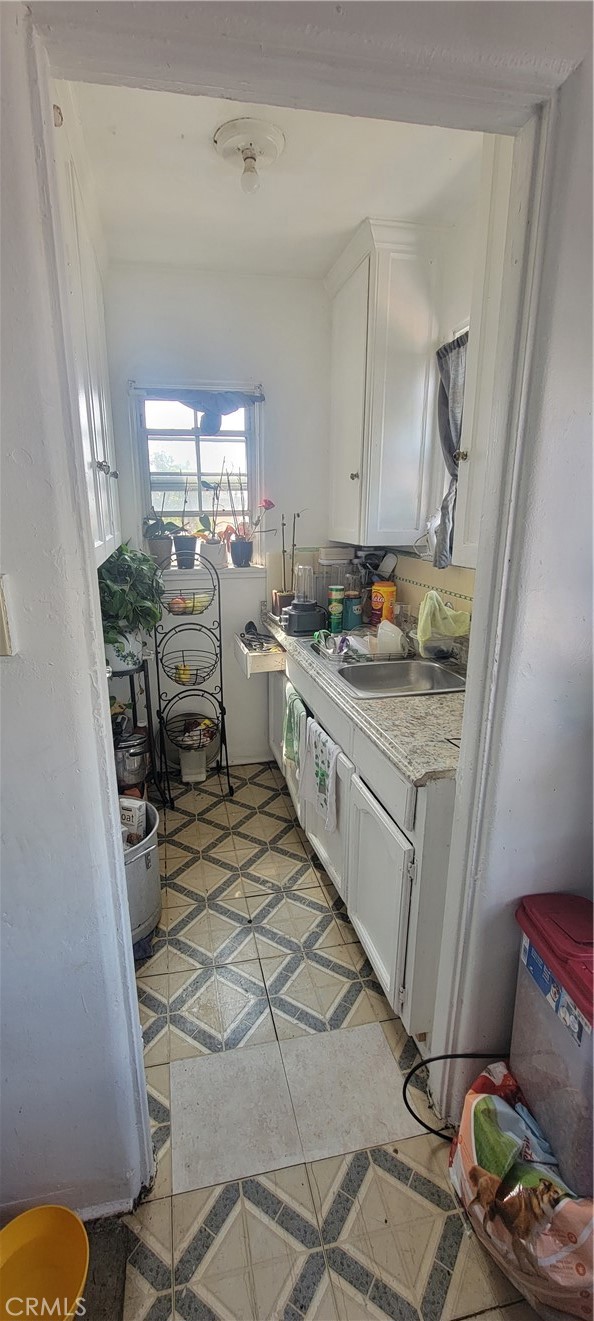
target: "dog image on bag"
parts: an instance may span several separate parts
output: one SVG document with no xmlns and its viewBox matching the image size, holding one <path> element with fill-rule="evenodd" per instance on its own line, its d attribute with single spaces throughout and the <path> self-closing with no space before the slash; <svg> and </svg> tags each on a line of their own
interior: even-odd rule
<svg viewBox="0 0 594 1321">
<path fill-rule="evenodd" d="M 536 1187 L 520 1187 L 510 1194 L 500 1197 L 501 1179 L 475 1165 L 468 1170 L 468 1178 L 476 1194 L 467 1207 L 468 1213 L 475 1204 L 484 1210 L 483 1225 L 485 1233 L 489 1234 L 489 1227 L 498 1217 L 510 1235 L 512 1247 L 519 1267 L 540 1274 L 534 1247 L 536 1238 L 544 1231 L 551 1222 L 555 1210 L 565 1195 L 548 1179 L 542 1177 Z"/>
<path fill-rule="evenodd" d="M 467 1092 L 458 1132 L 450 1150 L 450 1178 L 479 1242 L 543 1321 L 592 1321 L 594 1296 L 594 1205 L 591 1199 L 579 1197 L 563 1182 L 552 1150 L 526 1106 L 525 1098 L 504 1060 L 485 1068 Z"/>
</svg>

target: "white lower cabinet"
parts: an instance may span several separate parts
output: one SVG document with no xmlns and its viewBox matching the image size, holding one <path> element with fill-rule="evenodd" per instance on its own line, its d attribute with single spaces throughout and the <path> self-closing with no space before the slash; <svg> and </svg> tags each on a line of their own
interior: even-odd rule
<svg viewBox="0 0 594 1321">
<path fill-rule="evenodd" d="M 350 919 L 388 999 L 410 1035 L 430 1037 L 434 1015 L 456 781 L 443 776 L 418 787 L 407 781 L 365 732 L 355 727 L 344 711 L 293 656 L 287 655 L 287 674 L 269 674 L 271 748 L 286 777 L 294 803 L 299 805 L 299 820 L 311 844 L 346 905 Z M 305 705 L 340 748 L 337 765 L 337 829 L 328 833 L 313 805 L 299 802 L 299 788 L 292 763 L 282 764 L 282 730 L 287 679 L 295 688 Z"/>
<path fill-rule="evenodd" d="M 304 829 L 318 857 L 343 900 L 347 903 L 347 869 L 349 846 L 350 790 L 354 768 L 350 760 L 341 752 L 337 760 L 337 779 L 336 830 L 327 832 L 323 819 L 313 804 L 308 802 L 305 807 Z"/>
<path fill-rule="evenodd" d="M 349 916 L 391 1004 L 397 1007 L 399 986 L 404 972 L 412 874 L 413 846 L 388 815 L 355 773 L 351 781 L 347 888 Z"/>
</svg>

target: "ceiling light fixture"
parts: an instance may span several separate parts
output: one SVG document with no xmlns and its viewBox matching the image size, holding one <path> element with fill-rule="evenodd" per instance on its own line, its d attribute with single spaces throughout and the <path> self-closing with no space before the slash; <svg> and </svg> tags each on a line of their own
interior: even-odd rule
<svg viewBox="0 0 594 1321">
<path fill-rule="evenodd" d="M 214 136 L 213 142 L 218 153 L 225 159 L 233 163 L 238 159 L 244 163 L 240 181 L 242 189 L 247 194 L 255 192 L 260 188 L 260 178 L 258 168 L 271 165 L 284 150 L 285 138 L 281 130 L 268 122 L 246 117 L 229 121 L 219 127 Z"/>
</svg>

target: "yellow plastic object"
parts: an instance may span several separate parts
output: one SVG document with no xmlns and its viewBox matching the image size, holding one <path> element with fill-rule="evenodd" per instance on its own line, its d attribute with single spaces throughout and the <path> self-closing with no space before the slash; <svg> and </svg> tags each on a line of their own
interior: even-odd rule
<svg viewBox="0 0 594 1321">
<path fill-rule="evenodd" d="M 47 1205 L 34 1208 L 16 1217 L 0 1231 L 0 1315 L 2 1319 L 14 1316 L 51 1316 L 54 1321 L 68 1321 L 77 1316 L 77 1305 L 84 1292 L 89 1262 L 89 1244 L 84 1224 L 75 1213 L 65 1207 Z M 33 1312 L 31 1299 L 38 1301 L 38 1310 Z"/>
<path fill-rule="evenodd" d="M 433 632 L 449 637 L 469 635 L 470 627 L 470 613 L 465 611 L 456 611 L 445 605 L 438 592 L 430 589 L 422 600 L 419 610 L 417 630 L 417 637 L 420 645 L 421 655 L 425 655 L 424 648 Z"/>
</svg>

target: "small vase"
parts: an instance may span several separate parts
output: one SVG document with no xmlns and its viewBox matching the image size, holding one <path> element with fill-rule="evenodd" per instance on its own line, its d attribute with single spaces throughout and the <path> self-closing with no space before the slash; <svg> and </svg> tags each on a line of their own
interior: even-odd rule
<svg viewBox="0 0 594 1321">
<path fill-rule="evenodd" d="M 148 551 L 161 570 L 166 570 L 170 567 L 173 548 L 173 541 L 170 535 L 151 538 L 147 540 Z"/>
<path fill-rule="evenodd" d="M 114 672 L 133 669 L 142 664 L 143 658 L 143 638 L 141 630 L 134 630 L 124 634 L 113 644 L 105 644 L 105 656 L 107 665 L 111 667 Z"/>
<path fill-rule="evenodd" d="M 191 535 L 174 535 L 174 539 L 177 565 L 178 569 L 193 569 L 195 562 L 197 538 Z"/>
<path fill-rule="evenodd" d="M 251 563 L 253 552 L 253 542 L 249 541 L 244 538 L 236 538 L 230 541 L 230 550 L 232 562 L 235 567 L 248 567 Z"/>
</svg>

